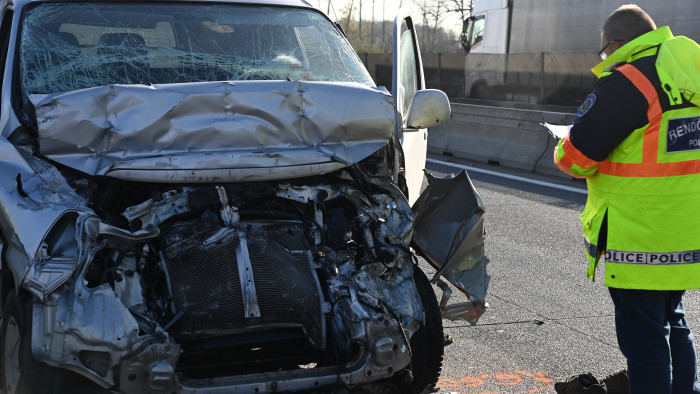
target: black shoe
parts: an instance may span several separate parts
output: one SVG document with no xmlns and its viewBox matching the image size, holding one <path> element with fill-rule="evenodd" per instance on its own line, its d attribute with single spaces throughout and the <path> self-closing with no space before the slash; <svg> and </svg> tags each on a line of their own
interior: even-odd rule
<svg viewBox="0 0 700 394">
<path fill-rule="evenodd" d="M 608 393 L 604 384 L 602 384 L 590 373 L 582 374 L 570 378 L 564 382 L 557 382 L 554 386 L 556 393 L 561 394 L 604 394 Z"/>
<path fill-rule="evenodd" d="M 626 369 L 616 373 L 608 376 L 602 379 L 601 383 L 605 385 L 608 393 L 613 394 L 629 394 L 629 386 L 627 373 Z"/>
</svg>

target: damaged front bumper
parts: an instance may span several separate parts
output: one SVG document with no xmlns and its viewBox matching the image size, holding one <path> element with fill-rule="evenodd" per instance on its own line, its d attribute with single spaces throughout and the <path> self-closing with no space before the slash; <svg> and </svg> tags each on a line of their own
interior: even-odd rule
<svg viewBox="0 0 700 394">
<path fill-rule="evenodd" d="M 351 365 L 319 367 L 286 371 L 257 373 L 234 376 L 193 379 L 179 377 L 175 369 L 182 348 L 163 331 L 158 335 L 137 336 L 138 325 L 109 288 L 80 290 L 72 308 L 68 304 L 71 297 L 67 288 L 51 293 L 49 304 L 34 303 L 34 332 L 43 340 L 31 342 L 35 356 L 45 361 L 88 377 L 106 389 L 115 389 L 117 381 L 119 392 L 130 393 L 163 392 L 174 393 L 254 393 L 308 390 L 338 384 L 352 386 L 386 378 L 410 362 L 410 352 L 396 322 L 380 318 L 356 307 L 352 312 L 358 321 L 352 333 L 353 339 L 371 339 L 358 357 Z M 408 291 L 404 285 L 399 285 L 395 293 Z M 64 330 L 67 324 L 75 324 L 71 330 Z M 107 342 L 107 338 L 113 338 L 112 343 Z M 354 308 L 349 302 L 346 308 Z"/>
</svg>

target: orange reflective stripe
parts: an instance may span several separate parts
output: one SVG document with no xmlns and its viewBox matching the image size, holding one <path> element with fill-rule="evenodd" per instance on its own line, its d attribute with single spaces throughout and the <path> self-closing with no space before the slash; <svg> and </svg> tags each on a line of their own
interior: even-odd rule
<svg viewBox="0 0 700 394">
<path fill-rule="evenodd" d="M 560 170 L 569 175 L 575 178 L 582 179 L 588 178 L 585 176 L 577 175 L 572 173 L 571 171 L 571 167 L 566 167 L 560 160 L 559 162 L 557 151 L 558 153 L 558 147 L 555 147 L 554 152 L 554 163 Z"/>
<path fill-rule="evenodd" d="M 600 163 L 598 172 L 603 174 L 624 177 L 660 177 L 690 175 L 700 173 L 700 160 L 693 160 L 691 161 L 660 163 L 655 163 L 651 165 L 644 163 L 621 163 L 606 161 Z"/>
<path fill-rule="evenodd" d="M 649 125 L 645 131 L 644 135 L 643 152 L 643 163 L 657 163 L 659 130 L 663 113 L 662 112 L 657 92 L 649 80 L 637 69 L 629 64 L 625 64 L 617 69 L 631 81 L 635 86 L 645 97 L 648 103 L 648 109 L 647 114 Z"/>
<path fill-rule="evenodd" d="M 562 140 L 562 147 L 564 151 L 564 154 L 560 160 L 561 164 L 570 169 L 574 164 L 578 166 L 583 169 L 591 169 L 595 168 L 599 163 L 590 159 L 581 152 L 572 144 L 568 135 Z"/>
<path fill-rule="evenodd" d="M 686 175 L 700 173 L 700 160 L 664 163 L 658 163 L 659 135 L 663 113 L 656 90 L 649 80 L 637 69 L 628 63 L 616 69 L 626 76 L 644 96 L 648 103 L 647 115 L 649 123 L 644 133 L 643 140 L 642 163 L 625 163 L 613 162 L 606 160 L 600 163 L 598 169 L 599 173 L 616 176 L 631 177 L 656 177 Z"/>
</svg>

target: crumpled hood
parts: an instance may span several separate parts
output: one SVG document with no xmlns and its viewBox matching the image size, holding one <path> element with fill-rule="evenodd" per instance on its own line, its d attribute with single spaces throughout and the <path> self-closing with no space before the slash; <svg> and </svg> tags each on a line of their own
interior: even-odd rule
<svg viewBox="0 0 700 394">
<path fill-rule="evenodd" d="M 156 85 L 111 85 L 63 93 L 30 96 L 36 115 L 40 153 L 55 161 L 90 175 L 106 175 L 124 179 L 158 181 L 188 181 L 192 182 L 279 179 L 314 175 L 335 170 L 362 160 L 387 144 L 394 128 L 395 112 L 393 98 L 382 88 L 369 88 L 361 84 L 287 81 L 243 81 Z"/>
</svg>

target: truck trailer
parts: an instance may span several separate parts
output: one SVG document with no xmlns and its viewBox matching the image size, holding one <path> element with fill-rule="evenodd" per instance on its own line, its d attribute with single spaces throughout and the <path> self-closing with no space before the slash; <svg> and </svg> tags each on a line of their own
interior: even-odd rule
<svg viewBox="0 0 700 394">
<path fill-rule="evenodd" d="M 578 105 L 580 101 L 592 88 L 596 79 L 589 69 L 601 61 L 596 53 L 600 50 L 600 29 L 605 18 L 620 5 L 627 4 L 630 0 L 476 0 L 471 17 L 465 20 L 461 43 L 466 52 L 465 63 L 465 93 L 471 98 L 524 102 L 541 104 Z M 674 35 L 684 35 L 696 41 L 700 38 L 700 24 L 697 17 L 700 12 L 700 2 L 696 0 L 676 0 L 672 2 L 660 2 L 652 0 L 636 0 L 637 4 L 649 14 L 658 26 L 670 26 Z"/>
</svg>

